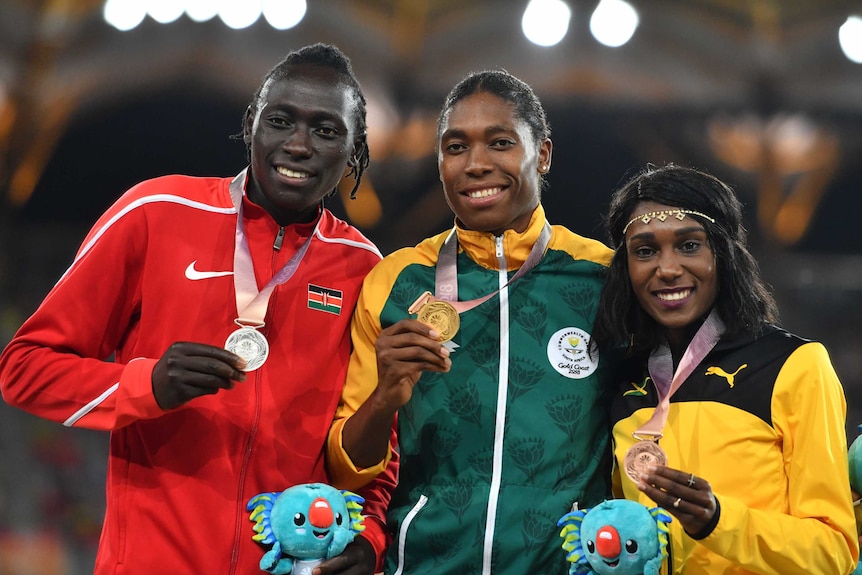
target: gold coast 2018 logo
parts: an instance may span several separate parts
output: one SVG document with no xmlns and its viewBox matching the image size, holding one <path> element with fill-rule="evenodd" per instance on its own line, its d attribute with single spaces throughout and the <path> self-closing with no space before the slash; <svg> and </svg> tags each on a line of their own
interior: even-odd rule
<svg viewBox="0 0 862 575">
<path fill-rule="evenodd" d="M 568 327 L 557 331 L 548 342 L 547 353 L 551 365 L 563 376 L 574 379 L 579 379 L 587 377 L 595 371 L 599 361 L 599 354 L 595 349 L 588 353 L 588 348 L 590 340 L 590 334 L 580 329 L 573 327 Z"/>
</svg>

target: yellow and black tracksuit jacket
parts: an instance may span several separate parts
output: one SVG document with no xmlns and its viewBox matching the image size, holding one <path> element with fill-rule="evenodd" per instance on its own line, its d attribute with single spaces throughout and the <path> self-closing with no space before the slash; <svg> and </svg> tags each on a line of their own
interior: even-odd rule
<svg viewBox="0 0 862 575">
<path fill-rule="evenodd" d="M 841 385 L 823 345 L 800 338 L 772 326 L 759 338 L 722 339 L 671 398 L 669 415 L 660 444 L 668 456 L 668 466 L 706 478 L 720 504 L 720 514 L 713 530 L 697 541 L 683 531 L 678 522 L 671 523 L 671 573 L 690 575 L 770 574 L 781 575 L 846 575 L 852 571 L 859 555 L 849 485 L 845 424 L 846 404 Z M 635 440 L 631 434 L 651 417 L 659 399 L 643 360 L 621 368 L 611 410 L 616 461 L 620 463 Z M 619 468 L 614 481 L 627 498 L 654 505 Z"/>
</svg>

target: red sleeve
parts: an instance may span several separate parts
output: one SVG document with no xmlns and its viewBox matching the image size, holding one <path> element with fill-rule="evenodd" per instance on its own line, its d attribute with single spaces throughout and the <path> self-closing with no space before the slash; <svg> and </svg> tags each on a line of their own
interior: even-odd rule
<svg viewBox="0 0 862 575">
<path fill-rule="evenodd" d="M 397 485 L 399 466 L 399 459 L 397 439 L 394 425 L 390 439 L 392 447 L 392 456 L 386 468 L 373 480 L 357 492 L 366 499 L 363 508 L 364 521 L 366 528 L 362 535 L 373 545 L 377 558 L 375 573 L 382 571 L 386 552 L 392 540 L 392 535 L 386 524 L 386 514 L 392 493 Z"/>
<path fill-rule="evenodd" d="M 152 395 L 150 379 L 154 360 L 131 361 L 128 365 L 108 361 L 123 340 L 134 337 L 134 319 L 140 308 L 140 277 L 146 250 L 146 223 L 140 210 L 130 209 L 131 195 L 127 193 L 98 221 L 85 239 L 73 263 L 53 288 L 36 311 L 22 326 L 0 356 L 0 390 L 8 403 L 45 418 L 70 426 L 74 425 L 103 430 L 117 429 L 139 418 L 155 417 L 161 413 Z"/>
</svg>

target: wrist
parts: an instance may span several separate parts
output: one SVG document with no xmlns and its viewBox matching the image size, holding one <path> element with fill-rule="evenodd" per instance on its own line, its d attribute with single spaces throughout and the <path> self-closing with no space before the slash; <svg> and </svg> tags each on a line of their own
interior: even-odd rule
<svg viewBox="0 0 862 575">
<path fill-rule="evenodd" d="M 715 512 L 710 520 L 701 530 L 694 534 L 692 534 L 687 531 L 686 532 L 693 540 L 702 540 L 711 534 L 716 527 L 720 517 L 721 508 L 718 498 L 715 498 L 716 509 Z"/>
</svg>

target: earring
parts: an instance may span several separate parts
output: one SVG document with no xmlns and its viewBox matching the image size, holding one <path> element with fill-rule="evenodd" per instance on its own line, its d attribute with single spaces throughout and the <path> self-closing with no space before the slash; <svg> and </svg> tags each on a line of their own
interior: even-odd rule
<svg viewBox="0 0 862 575">
<path fill-rule="evenodd" d="M 539 169 L 539 170 L 541 173 L 545 173 L 549 170 L 549 166 L 547 165 L 541 165 Z"/>
</svg>

